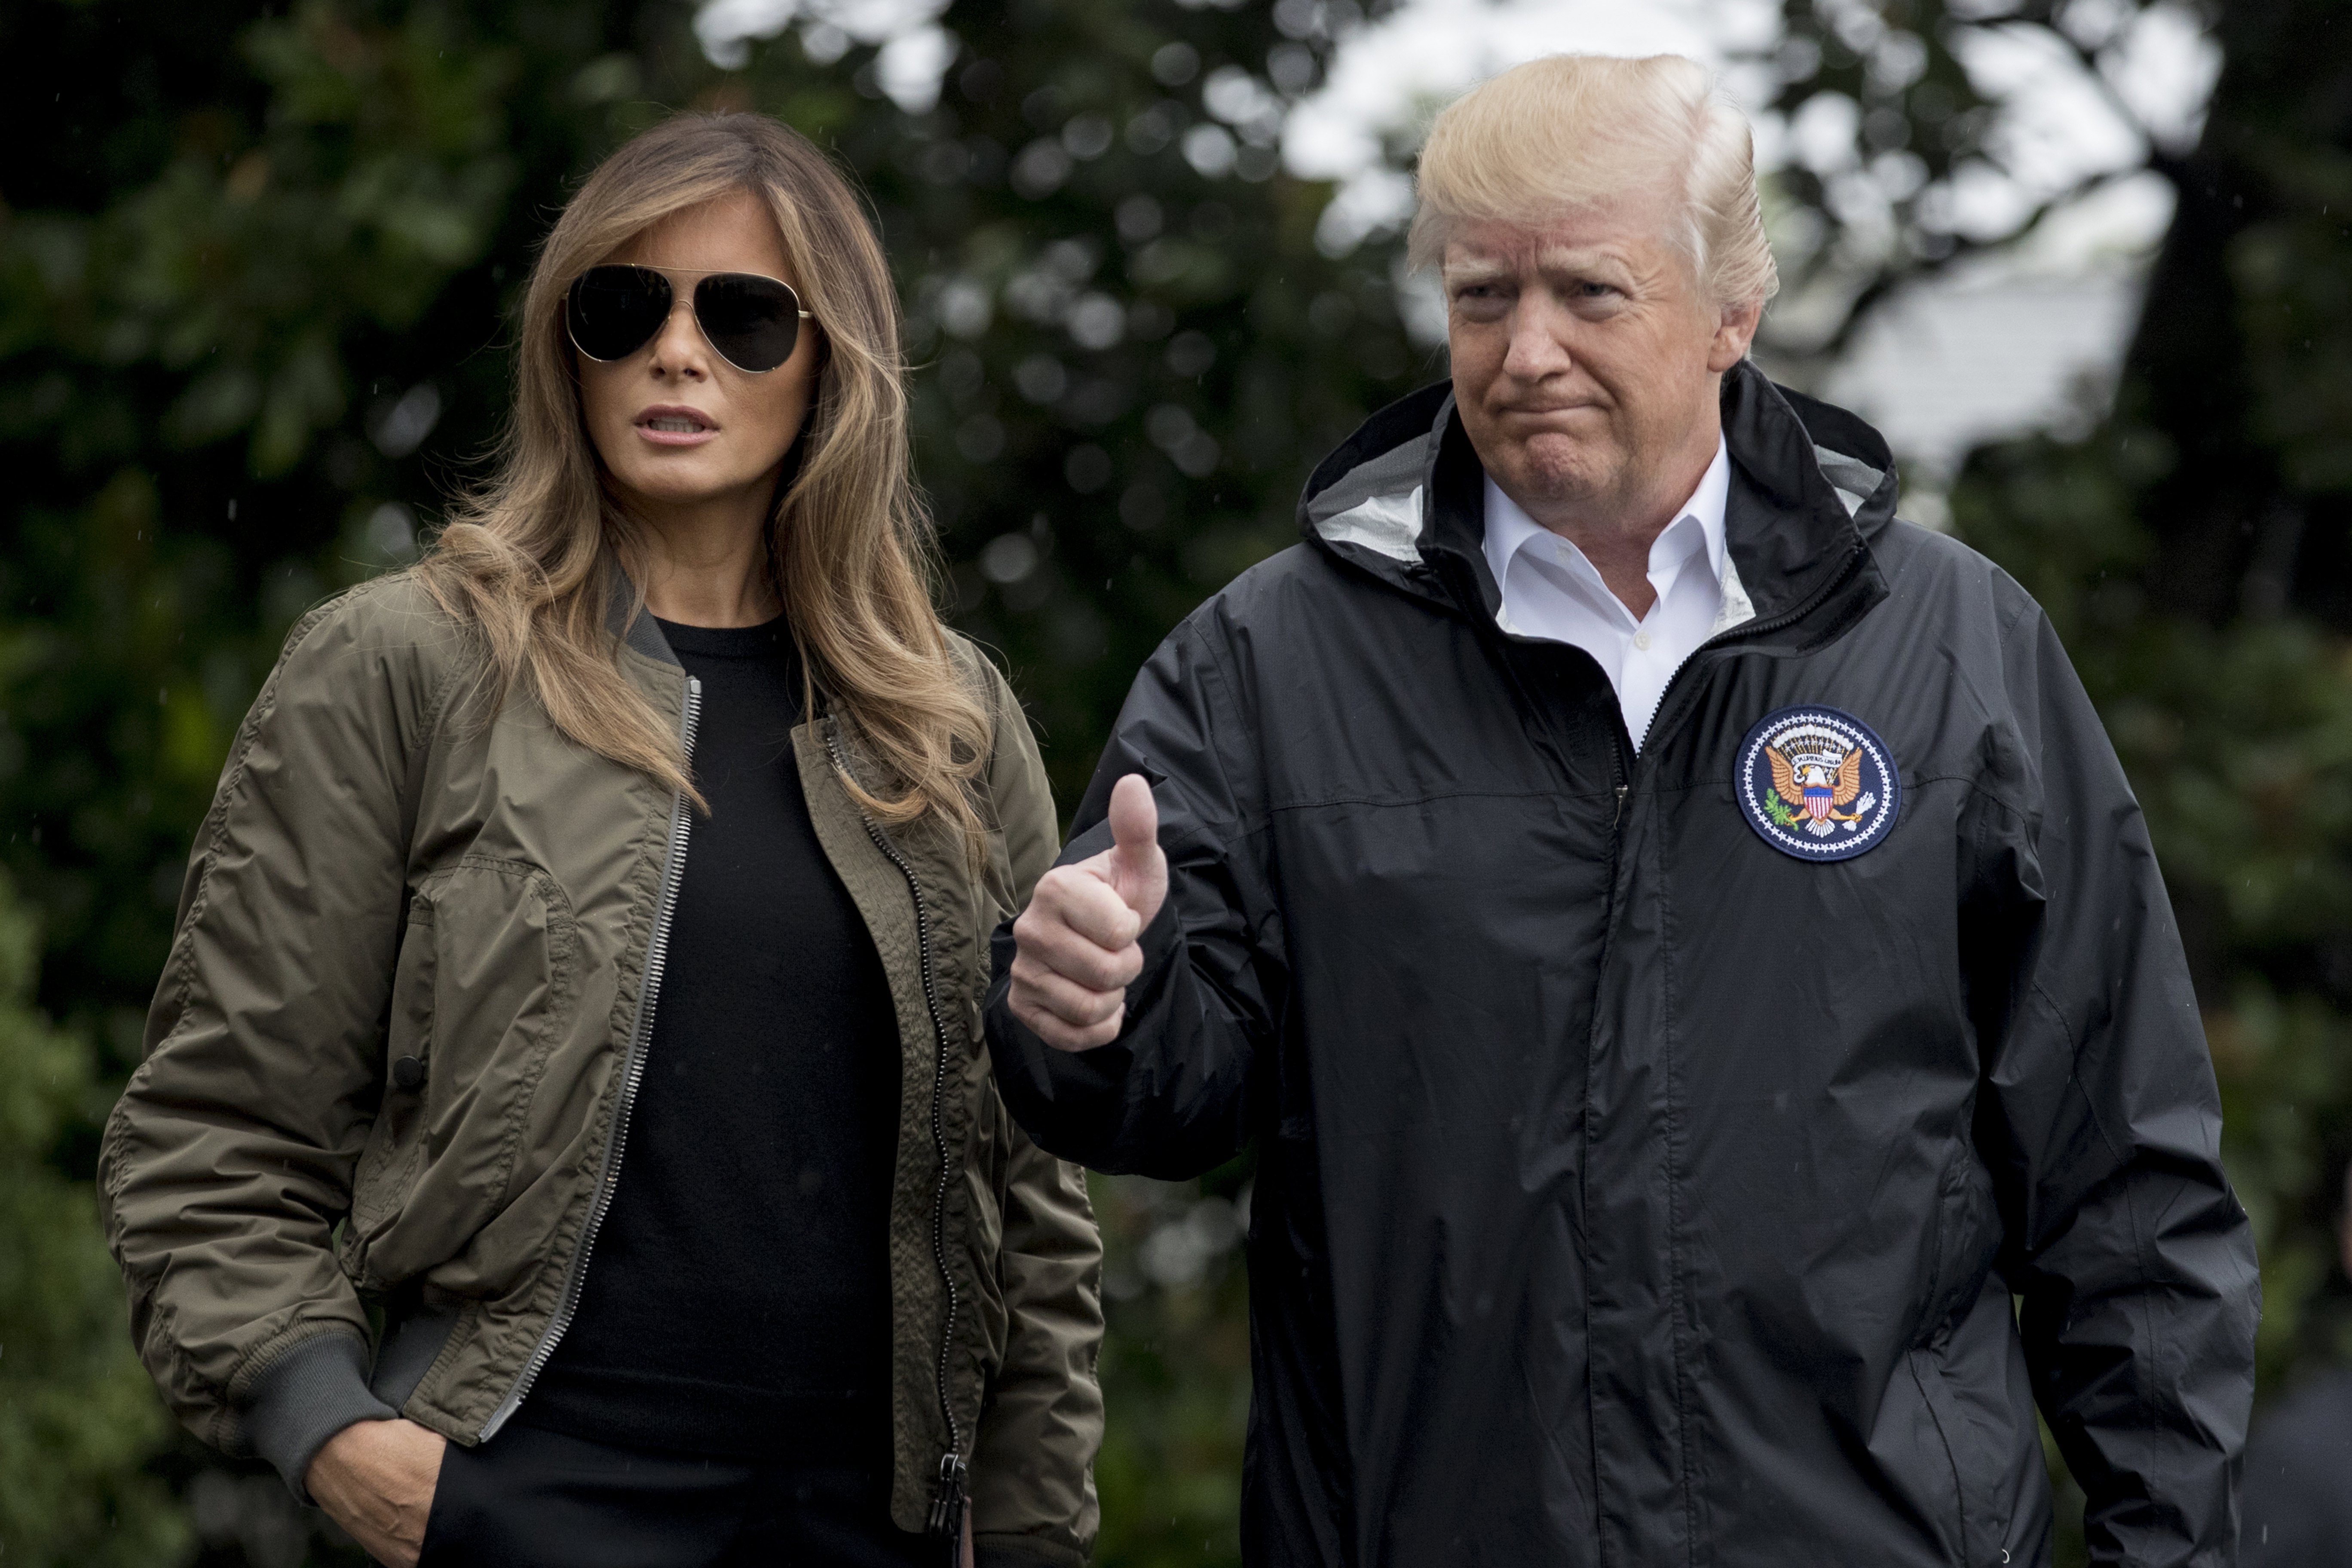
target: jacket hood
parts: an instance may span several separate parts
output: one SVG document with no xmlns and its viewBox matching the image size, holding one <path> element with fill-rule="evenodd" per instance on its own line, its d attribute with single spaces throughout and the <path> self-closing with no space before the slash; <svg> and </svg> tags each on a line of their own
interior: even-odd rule
<svg viewBox="0 0 2352 1568">
<path fill-rule="evenodd" d="M 1895 516 L 1897 480 L 1889 447 L 1876 430 L 1851 413 L 1775 384 L 1745 361 L 1724 377 L 1720 416 L 1737 480 L 1726 522 L 1732 573 L 1727 582 L 1727 613 L 1735 622 L 1774 615 L 1803 603 L 1828 584 Z M 1309 542 L 1408 594 L 1496 616 L 1501 598 L 1483 553 L 1483 469 L 1459 419 L 1449 383 L 1438 383 L 1409 395 L 1370 416 L 1313 471 L 1299 502 L 1300 529 Z"/>
</svg>

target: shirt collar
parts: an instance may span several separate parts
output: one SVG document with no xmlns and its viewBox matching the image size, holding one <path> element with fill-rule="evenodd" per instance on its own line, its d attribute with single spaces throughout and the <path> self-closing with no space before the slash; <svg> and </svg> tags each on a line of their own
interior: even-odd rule
<svg viewBox="0 0 2352 1568">
<path fill-rule="evenodd" d="M 1728 441 L 1719 434 L 1717 453 L 1691 498 L 1685 503 L 1676 521 L 1685 516 L 1696 518 L 1705 535 L 1709 568 L 1718 583 L 1724 578 L 1727 552 L 1727 517 L 1729 479 Z"/>
<path fill-rule="evenodd" d="M 1727 556 L 1726 521 L 1729 480 L 1728 442 L 1719 435 L 1717 453 L 1695 490 L 1660 536 L 1661 541 L 1686 520 L 1696 521 L 1704 539 L 1709 571 L 1719 584 L 1723 579 Z M 1538 523 L 1496 485 L 1490 475 L 1485 481 L 1485 535 L 1482 546 L 1498 589 L 1505 584 L 1512 559 L 1531 541 L 1540 539 L 1548 550 L 1556 536 Z"/>
</svg>

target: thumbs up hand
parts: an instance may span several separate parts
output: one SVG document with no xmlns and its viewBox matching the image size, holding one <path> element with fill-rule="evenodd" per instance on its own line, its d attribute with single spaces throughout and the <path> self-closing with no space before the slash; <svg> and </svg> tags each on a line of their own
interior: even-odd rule
<svg viewBox="0 0 2352 1568">
<path fill-rule="evenodd" d="M 1120 778 L 1112 791 L 1108 816 L 1114 841 L 1112 847 L 1083 861 L 1055 868 L 1041 878 L 1028 907 L 1013 925 L 1016 946 L 1008 999 L 1013 1014 L 1048 1045 L 1068 1052 L 1087 1049 L 1114 1040 L 1124 1023 L 1124 990 L 1142 970 L 1139 934 L 1159 911 L 1167 893 L 1167 862 L 1157 841 L 1157 805 L 1141 774 Z"/>
</svg>

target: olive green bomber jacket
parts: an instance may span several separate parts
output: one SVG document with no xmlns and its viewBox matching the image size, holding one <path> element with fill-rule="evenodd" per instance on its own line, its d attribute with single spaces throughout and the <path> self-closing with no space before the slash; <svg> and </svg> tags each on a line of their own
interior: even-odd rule
<svg viewBox="0 0 2352 1568">
<path fill-rule="evenodd" d="M 134 1338 L 168 1402 L 196 1434 L 227 1451 L 263 1453 L 296 1485 L 323 1441 L 352 1420 L 401 1414 L 465 1445 L 493 1435 L 519 1405 L 571 1318 L 611 1184 L 625 1178 L 625 1128 L 658 991 L 673 882 L 690 847 L 681 800 L 648 778 L 571 743 L 524 692 L 480 721 L 471 641 L 403 574 L 361 586 L 303 618 L 238 735 L 192 858 L 174 942 L 149 1020 L 146 1055 L 106 1126 L 99 1179 L 108 1235 L 129 1286 Z M 868 768 L 848 727 L 822 715 L 794 730 L 794 751 L 818 837 L 864 916 L 889 978 L 901 1026 L 901 1119 L 890 1211 L 896 1523 L 922 1529 L 942 1473 L 963 1464 L 982 1562 L 1083 1563 L 1097 1523 L 1090 1466 L 1100 1439 L 1098 1242 L 1079 1172 L 1035 1149 L 1004 1112 L 980 1043 L 989 934 L 1019 906 L 1058 848 L 1051 802 L 1026 720 L 993 667 L 959 639 L 955 652 L 997 720 L 981 795 L 992 828 L 978 876 L 960 842 L 927 824 L 883 831 L 844 788 L 838 770 Z M 690 739 L 693 687 L 648 616 L 636 616 L 619 655 L 629 676 Z"/>
</svg>

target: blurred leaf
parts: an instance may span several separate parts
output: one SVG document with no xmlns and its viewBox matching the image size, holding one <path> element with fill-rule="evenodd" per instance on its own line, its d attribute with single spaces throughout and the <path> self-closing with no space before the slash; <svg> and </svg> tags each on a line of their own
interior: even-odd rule
<svg viewBox="0 0 2352 1568">
<path fill-rule="evenodd" d="M 94 1191 L 50 1166 L 58 1142 L 98 1104 L 87 1044 L 54 1028 L 26 1005 L 39 957 L 34 921 L 5 882 L 0 882 L 0 1557 L 12 1563 L 138 1568 L 175 1560 L 189 1544 L 189 1532 L 163 1488 L 142 1468 L 167 1440 L 171 1427 L 129 1343 L 121 1281 L 100 1237 Z"/>
</svg>

